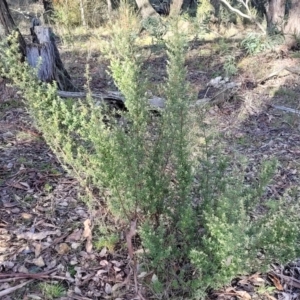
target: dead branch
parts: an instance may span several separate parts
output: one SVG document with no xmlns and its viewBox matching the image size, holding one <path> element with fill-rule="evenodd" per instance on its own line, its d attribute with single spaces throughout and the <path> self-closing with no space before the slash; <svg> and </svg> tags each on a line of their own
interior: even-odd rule
<svg viewBox="0 0 300 300">
<path fill-rule="evenodd" d="M 300 75 L 300 68 L 290 67 L 285 67 L 285 71 L 286 70 L 294 74 Z"/>
<path fill-rule="evenodd" d="M 298 110 L 290 108 L 284 106 L 272 105 L 273 108 L 281 110 L 288 112 L 294 113 L 300 115 L 300 110 Z"/>
<path fill-rule="evenodd" d="M 67 71 L 64 67 L 57 47 L 50 27 L 39 26 L 39 21 L 34 19 L 31 31 L 33 43 L 27 45 L 26 50 L 26 56 L 28 64 L 36 69 L 38 66 L 38 72 L 37 74 L 39 79 L 44 82 L 49 82 L 56 81 L 59 88 L 61 90 L 77 91 L 78 90 L 73 84 L 70 76 Z"/>
<path fill-rule="evenodd" d="M 241 1 L 241 2 L 246 9 L 249 15 L 245 14 L 241 11 L 231 6 L 231 4 L 226 0 L 219 0 L 224 4 L 232 11 L 244 18 L 248 19 L 256 24 L 264 34 L 266 34 L 266 30 L 264 28 L 258 21 L 255 17 L 251 15 L 251 12 L 249 6 L 249 0 L 243 1 Z"/>
<path fill-rule="evenodd" d="M 117 101 L 121 104 L 124 105 L 125 99 L 121 95 L 119 92 L 107 91 L 109 92 L 101 93 L 91 93 L 91 97 L 97 99 L 98 99 L 101 101 L 108 101 L 113 100 Z M 62 91 L 58 90 L 57 93 L 60 97 L 65 98 L 84 98 L 89 94 L 86 92 L 74 92 Z"/>
<path fill-rule="evenodd" d="M 114 91 L 105 91 L 107 92 L 90 93 L 90 96 L 96 100 L 96 102 L 100 104 L 105 103 L 112 104 L 110 103 L 116 104 L 118 108 L 122 109 L 126 109 L 126 103 L 125 99 L 120 92 Z M 232 87 L 226 87 L 221 89 L 217 94 L 210 98 L 206 98 L 200 99 L 195 102 L 195 105 L 200 105 L 209 104 L 213 105 L 220 104 L 225 101 L 226 101 L 226 97 L 224 97 L 224 94 L 229 91 Z M 152 96 L 148 101 L 150 110 L 159 110 L 164 109 L 167 101 L 163 98 L 155 96 Z M 60 91 L 58 90 L 56 94 L 62 98 L 84 98 L 89 94 L 86 92 L 76 92 Z M 191 104 L 191 107 L 194 107 L 194 104 Z"/>
<path fill-rule="evenodd" d="M 198 105 L 210 104 L 211 105 L 218 105 L 223 103 L 227 101 L 225 100 L 229 98 L 227 97 L 225 97 L 226 92 L 227 92 L 233 88 L 230 87 L 225 87 L 218 92 L 212 97 L 205 97 L 201 99 L 197 100 L 195 104 Z"/>
<path fill-rule="evenodd" d="M 256 82 L 256 84 L 260 84 L 280 74 L 284 70 L 294 74 L 300 75 L 300 68 L 290 67 L 283 67 L 278 70 L 273 72 L 272 73 L 267 75 L 261 79 Z"/>
<path fill-rule="evenodd" d="M 37 279 L 41 276 L 49 275 L 50 274 L 56 271 L 56 269 L 52 269 L 47 271 L 39 273 L 2 273 L 0 274 L 0 278 L 12 278 L 17 279 L 19 278 L 24 279 L 26 276 L 26 278 Z"/>
<path fill-rule="evenodd" d="M 33 281 L 33 280 L 34 279 L 30 280 L 16 286 L 8 288 L 2 291 L 0 291 L 0 297 L 2 297 L 12 293 L 28 284 L 29 283 Z"/>
<path fill-rule="evenodd" d="M 125 107 L 125 99 L 121 94 L 120 92 L 110 91 L 106 91 L 108 92 L 98 93 L 92 93 L 90 94 L 92 98 L 94 98 L 98 100 L 97 102 L 103 103 L 107 102 L 108 103 L 115 103 L 119 108 L 124 109 Z M 63 98 L 83 98 L 85 97 L 89 94 L 85 92 L 73 92 L 61 91 L 57 91 L 58 96 L 62 97 Z M 149 106 L 155 109 L 163 109 L 165 106 L 165 99 L 159 97 L 153 96 L 153 97 L 149 99 Z"/>
<path fill-rule="evenodd" d="M 285 67 L 281 68 L 279 70 L 275 71 L 270 74 L 267 75 L 259 80 L 256 81 L 256 84 L 260 84 L 276 76 L 282 72 L 285 68 Z"/>
<path fill-rule="evenodd" d="M 0 283 L 4 282 L 8 282 L 25 279 L 38 280 L 46 280 L 55 279 L 59 280 L 72 281 L 70 278 L 54 275 L 52 275 L 50 274 L 56 271 L 56 269 L 53 269 L 51 270 L 39 273 L 6 273 L 0 274 Z"/>
</svg>

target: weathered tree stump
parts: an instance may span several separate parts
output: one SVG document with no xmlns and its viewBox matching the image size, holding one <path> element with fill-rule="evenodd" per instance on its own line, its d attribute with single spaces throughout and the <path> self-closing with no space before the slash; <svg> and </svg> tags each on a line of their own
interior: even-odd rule
<svg viewBox="0 0 300 300">
<path fill-rule="evenodd" d="M 62 62 L 60 58 L 59 52 L 56 45 L 51 28 L 42 26 L 35 26 L 34 21 L 31 30 L 33 41 L 34 42 L 26 46 L 26 57 L 29 64 L 33 67 L 38 68 L 38 77 L 41 81 L 46 82 L 51 82 L 56 81 L 59 90 L 70 91 L 79 91 L 73 84 L 70 76 L 67 71 L 64 67 Z"/>
</svg>

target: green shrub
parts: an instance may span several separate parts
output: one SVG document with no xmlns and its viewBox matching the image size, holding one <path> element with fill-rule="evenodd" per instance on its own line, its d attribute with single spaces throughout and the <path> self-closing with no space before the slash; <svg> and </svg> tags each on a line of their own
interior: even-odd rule
<svg viewBox="0 0 300 300">
<path fill-rule="evenodd" d="M 241 167 L 232 168 L 224 159 L 216 158 L 215 153 L 211 153 L 209 159 L 201 163 L 203 168 L 199 180 L 199 197 L 203 202 L 198 208 L 203 232 L 200 243 L 197 248 L 192 249 L 190 253 L 191 260 L 198 270 L 200 287 L 198 291 L 199 295 L 203 295 L 203 286 L 216 288 L 227 283 L 237 274 L 243 274 L 259 270 L 264 272 L 271 262 L 280 260 L 285 261 L 297 257 L 296 246 L 299 236 L 296 229 L 290 227 L 297 219 L 298 208 L 295 203 L 291 206 L 284 204 L 284 200 L 270 200 L 262 202 L 266 187 L 276 167 L 275 162 L 264 162 L 261 167 L 257 183 L 246 184 L 240 175 Z M 266 207 L 270 207 L 265 214 L 258 213 L 262 210 L 266 211 Z M 283 217 L 286 213 L 289 219 Z M 231 170 L 228 170 L 229 165 Z"/>
<path fill-rule="evenodd" d="M 214 8 L 210 2 L 209 0 L 202 0 L 197 7 L 197 17 L 200 22 L 202 22 L 207 19 L 209 18 L 210 19 L 212 14 L 214 13 Z"/>
<path fill-rule="evenodd" d="M 238 69 L 237 68 L 235 60 L 235 57 L 231 55 L 227 55 L 225 58 L 225 62 L 224 63 L 223 68 L 225 72 L 225 76 L 230 77 L 237 74 Z"/>
<path fill-rule="evenodd" d="M 283 36 L 281 35 L 266 36 L 265 34 L 249 33 L 246 37 L 241 43 L 241 46 L 245 49 L 247 54 L 249 55 L 253 55 L 267 50 L 271 50 L 277 45 L 278 45 L 283 42 Z"/>
<path fill-rule="evenodd" d="M 62 162 L 83 184 L 100 188 L 110 213 L 114 218 L 115 233 L 129 227 L 132 221 L 137 221 L 137 234 L 145 251 L 138 258 L 146 270 L 154 272 L 152 283 L 149 287 L 157 297 L 163 299 L 187 298 L 199 299 L 204 297 L 207 288 L 217 288 L 229 282 L 232 277 L 243 273 L 263 270 L 273 261 L 287 262 L 298 254 L 298 242 L 299 210 L 297 205 L 279 200 L 267 199 L 265 189 L 276 167 L 274 162 L 263 163 L 256 182 L 248 183 L 243 179 L 243 166 L 233 163 L 216 145 L 201 117 L 202 111 L 191 107 L 191 99 L 186 78 L 185 60 L 186 42 L 175 20 L 171 21 L 172 32 L 166 42 L 168 59 L 167 70 L 168 76 L 164 85 L 166 107 L 157 117 L 150 112 L 146 91 L 147 82 L 143 75 L 141 55 L 136 41 L 139 28 L 134 15 L 129 9 L 122 9 L 122 20 L 116 20 L 112 27 L 112 42 L 110 46 L 111 74 L 126 100 L 127 111 L 119 113 L 119 119 L 104 105 L 96 106 L 90 95 L 83 101 L 74 102 L 60 99 L 56 92 L 56 86 L 39 82 L 33 70 L 19 60 L 15 42 L 10 48 L 2 41 L 0 48 L 0 72 L 12 80 L 22 91 L 30 112 L 48 144 Z M 115 236 L 112 228 L 106 228 L 108 235 Z"/>
<path fill-rule="evenodd" d="M 39 284 L 39 286 L 46 300 L 51 300 L 59 298 L 63 296 L 66 292 L 64 287 L 59 284 L 54 284 L 46 283 L 47 282 Z"/>
</svg>

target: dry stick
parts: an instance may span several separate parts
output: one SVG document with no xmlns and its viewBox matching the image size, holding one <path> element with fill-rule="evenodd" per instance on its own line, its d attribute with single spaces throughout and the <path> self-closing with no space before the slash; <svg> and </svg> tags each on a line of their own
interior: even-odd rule
<svg viewBox="0 0 300 300">
<path fill-rule="evenodd" d="M 136 260 L 134 257 L 134 252 L 132 243 L 132 239 L 136 234 L 136 227 L 137 221 L 136 219 L 132 221 L 131 222 L 130 229 L 127 231 L 126 235 L 126 239 L 129 257 L 130 257 L 130 260 L 134 262 L 133 274 L 134 276 L 135 289 L 138 296 L 139 296 L 141 300 L 145 300 L 138 288 L 137 271 L 137 265 Z"/>
<path fill-rule="evenodd" d="M 275 76 L 276 76 L 284 70 L 285 70 L 291 73 L 295 74 L 300 75 L 300 68 L 287 67 L 283 67 L 279 69 L 280 70 L 275 71 L 261 79 L 256 82 L 256 84 L 260 84 Z"/>
<path fill-rule="evenodd" d="M 0 298 L 9 294 L 21 288 L 29 283 L 33 281 L 33 279 L 28 281 L 13 287 L 9 288 L 6 289 L 0 292 Z"/>
<path fill-rule="evenodd" d="M 72 299 L 79 300 L 93 300 L 90 298 L 79 296 L 73 293 L 72 296 L 71 294 Z"/>
<path fill-rule="evenodd" d="M 55 275 L 50 275 L 32 274 L 26 274 L 18 275 L 18 273 L 14 274 L 17 276 L 13 277 L 10 277 L 2 279 L 0 279 L 0 283 L 7 282 L 15 281 L 25 279 L 40 280 L 55 279 L 60 280 L 71 281 L 71 282 L 73 281 L 69 278 L 64 277 Z"/>
<path fill-rule="evenodd" d="M 21 279 L 25 279 L 25 276 L 24 278 L 22 277 L 16 277 L 18 278 L 11 277 L 13 278 L 0 279 L 0 283 L 7 282 L 15 281 Z"/>
<path fill-rule="evenodd" d="M 275 76 L 276 76 L 281 72 L 286 69 L 284 68 L 286 67 L 283 67 L 278 70 L 271 73 L 272 74 L 267 75 L 261 79 L 256 81 L 256 84 L 260 84 Z"/>
<path fill-rule="evenodd" d="M 285 71 L 286 70 L 294 74 L 300 75 L 300 68 L 290 67 L 285 67 Z"/>
<path fill-rule="evenodd" d="M 22 277 L 37 279 L 41 277 L 46 275 L 46 276 L 58 270 L 56 269 L 52 269 L 47 271 L 39 273 L 0 273 L 0 278 L 9 278 L 14 277 L 14 278 L 18 277 L 19 278 L 24 278 Z"/>
<path fill-rule="evenodd" d="M 236 13 L 244 18 L 248 19 L 256 24 L 265 35 L 266 33 L 266 32 L 263 26 L 251 15 L 251 11 L 250 11 L 248 3 L 250 1 L 246 0 L 246 3 L 242 1 L 241 1 L 242 3 L 246 8 L 249 14 L 250 15 L 245 14 L 240 10 L 233 7 L 231 5 L 227 0 L 219 0 L 224 4 L 232 11 Z"/>
<path fill-rule="evenodd" d="M 270 106 L 276 109 L 282 110 L 288 112 L 294 113 L 300 115 L 300 110 L 298 110 L 290 108 L 283 106 L 276 105 L 272 105 Z"/>
</svg>

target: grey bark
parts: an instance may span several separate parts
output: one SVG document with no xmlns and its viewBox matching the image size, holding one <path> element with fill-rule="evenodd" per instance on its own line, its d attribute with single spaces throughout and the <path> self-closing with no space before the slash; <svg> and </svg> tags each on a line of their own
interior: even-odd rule
<svg viewBox="0 0 300 300">
<path fill-rule="evenodd" d="M 60 58 L 59 52 L 56 46 L 51 29 L 48 27 L 39 26 L 35 26 L 33 29 L 35 36 L 35 42 L 27 46 L 26 53 L 27 60 L 29 64 L 33 67 L 38 67 L 38 77 L 41 81 L 46 82 L 51 82 L 56 81 L 58 86 L 58 90 L 73 91 L 77 91 L 77 90 L 72 83 L 71 78 L 67 71 L 64 67 L 62 62 Z"/>
<path fill-rule="evenodd" d="M 174 0 L 171 2 L 170 9 L 170 15 L 172 16 L 179 15 L 181 11 L 182 6 L 184 1 L 182 0 Z"/>
<path fill-rule="evenodd" d="M 44 12 L 44 20 L 46 24 L 50 24 L 53 23 L 53 19 L 54 11 L 52 0 L 43 0 Z"/>
<path fill-rule="evenodd" d="M 146 19 L 150 17 L 159 17 L 158 13 L 156 12 L 150 3 L 149 0 L 136 0 L 136 3 L 140 11 L 141 15 L 143 19 Z"/>
<path fill-rule="evenodd" d="M 99 93 L 92 93 L 91 95 L 94 99 L 97 105 L 101 105 L 104 103 L 117 107 L 119 109 L 125 109 L 126 107 L 126 103 L 125 99 L 120 92 L 112 91 L 105 91 L 107 92 Z M 154 96 L 148 100 L 148 102 L 150 110 L 153 109 L 164 109 L 166 104 L 166 100 L 162 98 L 155 96 Z M 88 95 L 87 94 L 86 92 L 75 92 L 57 91 L 57 94 L 62 98 L 84 98 Z"/>
<path fill-rule="evenodd" d="M 112 10 L 112 1 L 110 0 L 105 0 L 107 1 L 107 5 L 108 17 L 111 18 Z"/>
<path fill-rule="evenodd" d="M 87 24 L 86 25 L 85 12 L 83 0 L 79 0 L 80 8 L 81 18 L 82 26 L 86 26 Z"/>
<path fill-rule="evenodd" d="M 300 37 L 300 25 L 299 27 L 300 21 L 300 4 L 299 0 L 291 0 L 291 5 L 289 10 L 288 19 L 287 23 L 284 29 L 286 45 L 289 47 L 292 47 L 296 45 L 296 37 Z"/>
<path fill-rule="evenodd" d="M 280 31 L 283 29 L 283 25 L 285 13 L 285 6 L 286 0 L 268 0 L 267 9 L 267 29 L 269 33 L 273 33 L 275 29 L 276 30 Z"/>
<path fill-rule="evenodd" d="M 220 15 L 220 4 L 221 6 L 220 0 L 210 0 L 211 5 L 214 7 L 214 17 L 218 19 L 219 19 Z"/>
</svg>

